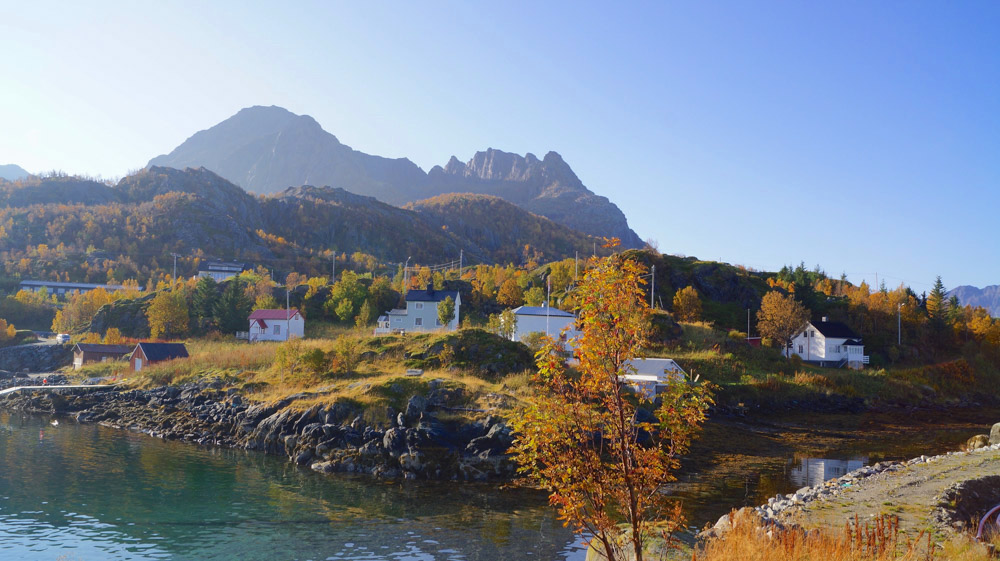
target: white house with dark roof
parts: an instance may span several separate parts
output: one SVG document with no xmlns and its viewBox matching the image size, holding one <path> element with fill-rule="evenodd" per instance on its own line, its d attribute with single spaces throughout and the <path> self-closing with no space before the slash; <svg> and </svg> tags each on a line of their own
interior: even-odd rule
<svg viewBox="0 0 1000 561">
<path fill-rule="evenodd" d="M 862 369 L 869 361 L 869 356 L 864 354 L 864 346 L 860 337 L 846 325 L 840 322 L 830 322 L 825 316 L 820 322 L 807 322 L 800 331 L 792 340 L 791 354 L 797 355 L 804 361 L 824 367 L 828 366 L 833 367 L 847 366 L 853 369 Z"/>
<path fill-rule="evenodd" d="M 554 338 L 559 338 L 565 328 L 565 335 L 567 340 L 574 339 L 581 334 L 575 329 L 576 316 L 569 312 L 547 306 L 522 306 L 512 310 L 516 320 L 516 324 L 512 340 L 520 341 L 529 334 L 537 332 L 549 335 Z"/>
<path fill-rule="evenodd" d="M 253 311 L 249 317 L 249 330 L 247 338 L 250 342 L 259 341 L 286 341 L 291 338 L 300 338 L 304 336 L 304 319 L 297 309 L 259 309 Z"/>
<path fill-rule="evenodd" d="M 406 294 L 406 310 L 395 309 L 380 316 L 377 322 L 375 334 L 393 333 L 403 333 L 411 331 L 457 330 L 460 320 L 461 297 L 459 291 L 435 290 L 432 285 L 428 285 L 426 290 L 409 290 Z M 452 321 L 443 326 L 438 319 L 438 304 L 451 296 L 455 304 L 455 312 Z"/>
</svg>

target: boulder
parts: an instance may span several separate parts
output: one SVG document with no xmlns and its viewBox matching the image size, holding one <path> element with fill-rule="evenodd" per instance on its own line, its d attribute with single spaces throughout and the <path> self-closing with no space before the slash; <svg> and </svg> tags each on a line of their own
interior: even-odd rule
<svg viewBox="0 0 1000 561">
<path fill-rule="evenodd" d="M 992 426 L 989 437 L 989 441 L 990 445 L 1000 444 L 1000 423 L 997 423 Z"/>
<path fill-rule="evenodd" d="M 417 419 L 427 408 L 427 399 L 421 395 L 413 395 L 409 400 L 406 407 L 405 417 L 409 419 Z"/>
<path fill-rule="evenodd" d="M 972 437 L 967 441 L 966 446 L 966 450 L 974 450 L 985 447 L 990 445 L 991 442 L 990 435 L 980 434 Z"/>
</svg>

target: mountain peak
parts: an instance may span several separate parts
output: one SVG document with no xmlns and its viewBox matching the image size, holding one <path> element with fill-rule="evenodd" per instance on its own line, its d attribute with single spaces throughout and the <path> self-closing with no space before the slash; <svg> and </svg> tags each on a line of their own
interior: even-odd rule
<svg viewBox="0 0 1000 561">
<path fill-rule="evenodd" d="M 5 165 L 0 165 L 0 179 L 11 181 L 14 181 L 28 177 L 31 174 L 19 166 L 14 164 L 7 164 Z"/>
<path fill-rule="evenodd" d="M 542 160 L 530 152 L 523 156 L 493 148 L 478 152 L 465 164 L 453 156 L 443 168 L 435 166 L 428 174 L 406 158 L 391 159 L 367 154 L 354 150 L 323 129 L 312 117 L 296 114 L 278 106 L 254 106 L 243 109 L 219 124 L 195 134 L 169 154 L 153 158 L 148 165 L 180 168 L 203 166 L 249 191 L 260 194 L 274 193 L 289 187 L 308 185 L 328 185 L 397 205 L 443 194 L 469 192 L 498 196 L 525 209 L 591 235 L 620 237 L 626 247 L 640 247 L 642 240 L 628 227 L 626 218 L 612 202 L 588 190 L 558 153 L 548 152 Z"/>
</svg>

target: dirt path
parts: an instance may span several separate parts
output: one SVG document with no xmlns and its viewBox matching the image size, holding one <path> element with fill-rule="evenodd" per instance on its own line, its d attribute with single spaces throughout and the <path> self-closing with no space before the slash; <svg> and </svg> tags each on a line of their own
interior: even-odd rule
<svg viewBox="0 0 1000 561">
<path fill-rule="evenodd" d="M 929 458 L 923 457 L 906 462 L 898 466 L 867 477 L 848 476 L 828 482 L 814 493 L 815 498 L 801 502 L 791 499 L 795 504 L 782 510 L 776 517 L 780 520 L 797 524 L 807 529 L 818 528 L 841 528 L 857 514 L 862 523 L 880 514 L 899 515 L 901 531 L 913 536 L 923 530 L 942 532 L 947 528 L 936 527 L 932 516 L 946 489 L 959 482 L 1000 474 L 1000 449 L 991 447 L 971 452 L 957 452 Z"/>
</svg>

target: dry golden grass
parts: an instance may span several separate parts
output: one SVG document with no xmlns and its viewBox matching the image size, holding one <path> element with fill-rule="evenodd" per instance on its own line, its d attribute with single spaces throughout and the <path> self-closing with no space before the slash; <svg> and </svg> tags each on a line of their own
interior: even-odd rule
<svg viewBox="0 0 1000 561">
<path fill-rule="evenodd" d="M 691 559 L 699 561 L 929 561 L 937 560 L 980 561 L 994 559 L 986 545 L 973 542 L 963 537 L 957 537 L 939 547 L 929 533 L 923 532 L 916 537 L 908 538 L 899 533 L 896 519 L 886 516 L 864 525 L 856 524 L 839 531 L 830 532 L 791 530 L 772 530 L 762 525 L 760 518 L 753 511 L 732 512 L 733 529 L 720 538 L 711 540 L 693 551 Z"/>
</svg>

